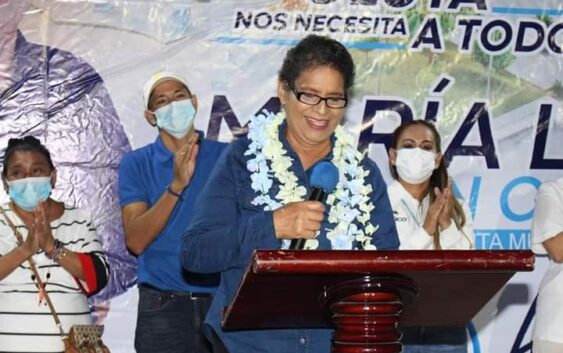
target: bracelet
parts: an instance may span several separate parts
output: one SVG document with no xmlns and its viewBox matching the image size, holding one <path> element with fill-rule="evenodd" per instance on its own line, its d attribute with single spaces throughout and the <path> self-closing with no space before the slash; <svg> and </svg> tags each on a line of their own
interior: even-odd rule
<svg viewBox="0 0 563 353">
<path fill-rule="evenodd" d="M 46 257 L 51 260 L 58 262 L 66 255 L 68 251 L 67 250 L 64 246 L 62 242 L 57 239 L 54 240 L 54 245 L 53 249 L 49 252 L 45 252 Z"/>
<path fill-rule="evenodd" d="M 178 193 L 173 190 L 172 191 L 171 184 L 169 184 L 166 189 L 167 192 L 172 195 L 176 197 L 177 197 L 182 200 L 182 196 L 181 193 Z"/>
</svg>

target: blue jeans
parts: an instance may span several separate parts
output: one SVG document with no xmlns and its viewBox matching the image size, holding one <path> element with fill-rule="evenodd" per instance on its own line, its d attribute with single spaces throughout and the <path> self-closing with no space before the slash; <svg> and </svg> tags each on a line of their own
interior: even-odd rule
<svg viewBox="0 0 563 353">
<path fill-rule="evenodd" d="M 212 349 L 202 332 L 202 324 L 211 302 L 211 295 L 181 292 L 164 292 L 149 286 L 139 284 L 139 296 L 138 315 L 135 336 L 135 348 L 138 353 L 211 353 Z"/>
<path fill-rule="evenodd" d="M 403 345 L 403 349 L 402 353 L 467 353 L 467 339 L 465 327 L 401 327 L 399 328 L 403 335 L 402 341 Z"/>
<path fill-rule="evenodd" d="M 227 349 L 222 341 L 218 335 L 211 326 L 204 324 L 203 329 L 207 339 L 210 341 L 213 348 L 213 353 L 229 353 Z"/>
</svg>

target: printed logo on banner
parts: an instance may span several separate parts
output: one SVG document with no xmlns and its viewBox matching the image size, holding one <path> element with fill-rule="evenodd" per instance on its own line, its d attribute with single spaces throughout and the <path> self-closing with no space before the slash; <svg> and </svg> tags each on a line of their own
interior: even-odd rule
<svg viewBox="0 0 563 353">
<path fill-rule="evenodd" d="M 475 245 L 476 249 L 485 250 L 526 250 L 530 249 L 530 244 L 531 234 L 529 229 L 492 229 L 488 230 L 475 230 L 475 235 L 476 243 Z"/>
<path fill-rule="evenodd" d="M 514 343 L 510 353 L 527 353 L 532 351 L 532 341 L 525 343 L 524 344 L 526 335 L 532 328 L 532 324 L 535 313 L 537 299 L 537 295 L 529 309 L 517 335 Z"/>
<path fill-rule="evenodd" d="M 552 12 L 533 8 L 513 9 L 497 6 L 492 8 L 487 0 L 458 0 L 454 1 L 432 0 L 421 6 L 422 0 L 307 0 L 280 1 L 280 3 L 271 7 L 260 9 L 235 9 L 232 19 L 231 36 L 220 36 L 215 40 L 222 43 L 240 44 L 245 43 L 265 45 L 295 45 L 296 38 L 310 33 L 333 36 L 344 35 L 350 38 L 344 44 L 351 48 L 385 50 L 407 50 L 413 52 L 428 50 L 434 53 L 445 53 L 447 42 L 455 44 L 459 53 L 470 54 L 477 50 L 483 55 L 499 56 L 496 61 L 504 61 L 499 57 L 513 55 L 522 57 L 537 54 L 543 51 L 551 55 L 562 55 L 563 50 L 558 43 L 563 31 L 563 23 L 550 20 L 544 23 L 541 19 L 529 16 L 513 21 L 504 17 L 508 14 L 543 16 Z M 462 40 L 451 42 L 451 34 L 457 32 Z M 369 12 L 362 11 L 365 6 L 371 7 Z"/>
<path fill-rule="evenodd" d="M 508 353 L 531 353 L 533 342 L 531 341 L 527 341 L 527 337 L 531 337 L 532 324 L 535 316 L 535 312 L 537 297 L 536 296 L 529 309 L 515 338 L 513 345 Z M 487 351 L 482 350 L 486 347 L 482 347 L 479 338 L 479 333 L 473 322 L 471 320 L 466 327 L 470 341 L 470 345 L 473 353 L 482 353 Z"/>
<path fill-rule="evenodd" d="M 449 12 L 453 15 L 460 14 L 469 8 L 471 14 L 480 15 L 490 11 L 486 0 L 452 1 L 446 4 L 443 0 L 432 0 L 421 15 L 416 11 L 409 13 L 421 0 L 307 0 L 295 0 L 289 1 L 285 0 L 271 7 L 259 9 L 235 9 L 231 29 L 233 37 L 222 36 L 215 39 L 219 42 L 232 44 L 291 45 L 296 43 L 295 36 L 301 37 L 306 34 L 357 36 L 344 44 L 351 48 L 389 50 L 404 50 L 421 51 L 426 48 L 439 54 L 445 50 L 444 39 L 446 34 L 439 18 L 441 12 Z M 473 33 L 483 24 L 455 24 L 459 29 L 466 31 L 472 42 L 480 38 Z M 371 7 L 369 12 L 363 11 L 366 6 Z"/>
<path fill-rule="evenodd" d="M 378 2 L 378 0 L 349 0 L 349 4 L 352 5 L 376 5 Z M 335 2 L 338 0 L 309 0 L 313 2 L 311 3 L 318 4 L 329 4 L 333 2 Z M 413 2 L 413 0 L 409 0 L 406 2 Z M 393 1 L 396 2 L 400 2 L 398 1 Z"/>
<path fill-rule="evenodd" d="M 481 353 L 480 341 L 479 340 L 478 332 L 475 326 L 471 320 L 466 326 L 466 329 L 469 335 L 470 340 L 473 353 Z"/>
<path fill-rule="evenodd" d="M 373 6 L 378 5 L 378 3 L 382 3 L 388 7 L 404 9 L 408 7 L 413 6 L 416 2 L 416 0 L 348 0 L 342 1 L 339 2 L 346 4 L 352 5 L 356 5 Z M 309 0 L 314 4 L 319 4 L 324 5 L 339 1 L 337 0 Z"/>
</svg>

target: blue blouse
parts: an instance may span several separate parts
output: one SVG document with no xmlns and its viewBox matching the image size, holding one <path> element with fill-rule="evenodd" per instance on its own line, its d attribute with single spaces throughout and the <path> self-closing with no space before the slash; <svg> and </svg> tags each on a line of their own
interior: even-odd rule
<svg viewBox="0 0 563 353">
<path fill-rule="evenodd" d="M 257 196 L 251 187 L 250 173 L 246 170 L 246 162 L 252 157 L 243 155 L 250 142 L 246 137 L 234 142 L 225 150 L 217 164 L 208 182 L 198 198 L 197 209 L 191 225 L 184 235 L 181 254 L 183 266 L 190 271 L 206 273 L 221 272 L 221 281 L 206 319 L 206 324 L 211 326 L 223 341 L 230 353 L 256 353 L 260 352 L 277 353 L 295 352 L 300 353 L 330 353 L 331 329 L 288 329 L 223 331 L 220 324 L 223 308 L 229 305 L 237 289 L 253 251 L 257 249 L 280 249 L 282 241 L 275 238 L 272 211 L 264 211 L 262 206 L 255 206 L 250 202 Z M 372 242 L 378 249 L 393 250 L 399 248 L 399 241 L 385 183 L 375 163 L 367 157 L 361 161 L 361 166 L 370 172 L 367 178 L 372 186 L 371 201 L 375 207 L 371 215 L 371 224 L 380 226 L 373 236 Z M 309 186 L 309 176 L 302 166 L 298 157 L 280 131 L 280 138 L 293 162 L 292 169 L 299 181 L 300 185 Z M 318 239 L 320 249 L 330 249 L 330 242 L 326 237 L 325 229 L 329 226 L 326 215 Z M 329 154 L 325 159 L 330 161 L 333 154 Z M 279 130 L 284 131 L 286 123 Z M 276 192 L 275 184 L 271 193 Z"/>
</svg>

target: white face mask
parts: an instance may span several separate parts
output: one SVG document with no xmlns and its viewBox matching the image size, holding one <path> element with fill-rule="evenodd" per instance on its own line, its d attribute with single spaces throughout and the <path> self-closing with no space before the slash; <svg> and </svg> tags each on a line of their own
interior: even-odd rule
<svg viewBox="0 0 563 353">
<path fill-rule="evenodd" d="M 184 99 L 186 100 L 175 101 L 154 111 L 157 121 L 157 126 L 166 131 L 176 139 L 180 139 L 186 135 L 193 125 L 196 113 L 195 107 L 193 105 L 191 99 Z"/>
<path fill-rule="evenodd" d="M 423 150 L 418 147 L 416 148 L 402 148 L 397 150 L 396 165 L 397 172 L 401 179 L 410 184 L 419 184 L 429 179 L 436 167 L 436 161 L 435 163 L 436 154 L 433 152 Z"/>
<path fill-rule="evenodd" d="M 51 193 L 52 189 L 51 180 L 51 176 L 46 176 L 44 177 L 30 177 L 11 181 L 7 181 L 8 187 L 9 187 L 8 192 L 12 200 L 19 207 L 29 212 L 38 206 L 39 202 L 47 199 Z"/>
</svg>

